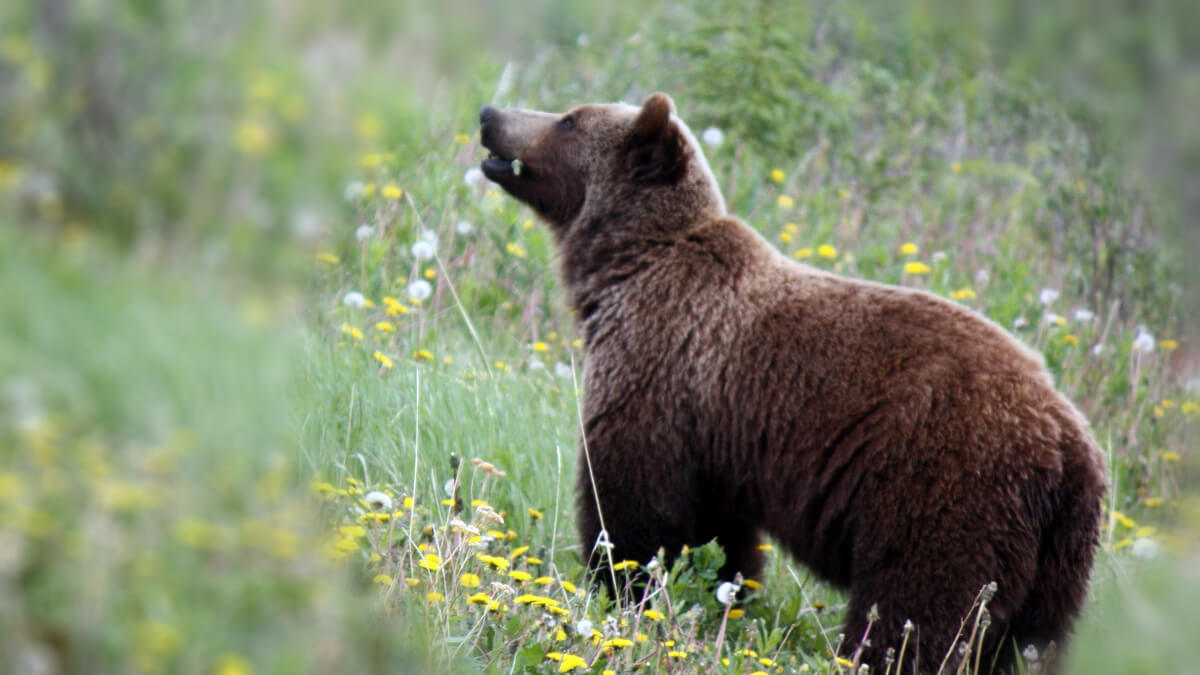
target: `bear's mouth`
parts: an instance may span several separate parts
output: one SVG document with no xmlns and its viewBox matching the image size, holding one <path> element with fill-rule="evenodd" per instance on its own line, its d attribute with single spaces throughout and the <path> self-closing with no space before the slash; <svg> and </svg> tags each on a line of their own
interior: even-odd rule
<svg viewBox="0 0 1200 675">
<path fill-rule="evenodd" d="M 516 177 L 521 175 L 522 169 L 522 165 L 521 160 L 515 157 L 509 157 L 491 149 L 487 158 L 482 161 L 481 168 L 485 176 L 493 180 L 503 177 Z"/>
</svg>

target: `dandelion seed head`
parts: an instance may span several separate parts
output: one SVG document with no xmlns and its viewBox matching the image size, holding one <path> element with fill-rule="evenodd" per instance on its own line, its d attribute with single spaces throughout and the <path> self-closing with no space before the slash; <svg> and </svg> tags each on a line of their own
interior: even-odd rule
<svg viewBox="0 0 1200 675">
<path fill-rule="evenodd" d="M 1039 294 L 1039 302 L 1043 305 L 1049 305 L 1055 302 L 1060 297 L 1060 293 L 1058 290 L 1051 288 L 1043 288 Z"/>
<path fill-rule="evenodd" d="M 701 140 L 707 145 L 714 148 L 720 147 L 724 141 L 724 135 L 721 129 L 714 126 L 709 126 L 702 131 Z"/>
<path fill-rule="evenodd" d="M 716 597 L 721 604 L 728 605 L 732 604 L 736 598 L 736 595 L 740 588 L 740 586 L 731 582 L 726 581 L 721 583 L 716 590 Z"/>
<path fill-rule="evenodd" d="M 374 232 L 374 227 L 364 223 L 359 225 L 355 232 L 355 237 L 358 242 L 362 242 L 371 237 Z"/>
<path fill-rule="evenodd" d="M 477 167 L 472 167 L 465 172 L 463 179 L 465 184 L 471 187 L 478 185 L 484 178 L 482 170 Z"/>
<path fill-rule="evenodd" d="M 418 301 L 422 302 L 430 297 L 432 293 L 432 287 L 430 283 L 423 279 L 417 279 L 410 283 L 407 289 L 408 296 Z"/>
<path fill-rule="evenodd" d="M 391 511 L 393 507 L 393 501 L 391 497 L 382 491 L 370 491 L 362 498 L 371 508 L 377 511 Z"/>
<path fill-rule="evenodd" d="M 564 378 L 570 378 L 572 375 L 572 370 L 570 366 L 565 363 L 560 361 L 555 363 L 554 369 L 554 373 L 557 377 Z"/>
<path fill-rule="evenodd" d="M 1132 344 L 1134 350 L 1141 353 L 1150 353 L 1154 351 L 1156 344 L 1155 338 L 1150 333 L 1145 331 L 1144 327 L 1139 327 L 1139 331 Z"/>
<path fill-rule="evenodd" d="M 418 260 L 428 260 L 433 258 L 435 253 L 434 247 L 428 242 L 424 240 L 419 240 L 411 246 L 411 254 Z"/>
<path fill-rule="evenodd" d="M 475 228 L 472 223 L 466 220 L 461 220 L 456 223 L 455 232 L 461 236 L 468 236 L 474 233 Z"/>
<path fill-rule="evenodd" d="M 362 293 L 355 291 L 350 291 L 345 293 L 342 299 L 343 305 L 354 308 L 361 308 L 365 306 L 366 302 L 365 298 Z"/>
<path fill-rule="evenodd" d="M 364 183 L 357 181 L 351 181 L 346 184 L 343 191 L 343 196 L 346 201 L 357 201 L 363 197 L 366 191 Z"/>
</svg>

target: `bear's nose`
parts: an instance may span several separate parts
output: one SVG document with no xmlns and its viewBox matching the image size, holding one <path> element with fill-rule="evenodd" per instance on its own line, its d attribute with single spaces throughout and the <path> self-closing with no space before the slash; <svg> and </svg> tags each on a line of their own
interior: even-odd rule
<svg viewBox="0 0 1200 675">
<path fill-rule="evenodd" d="M 500 111 L 491 105 L 483 105 L 480 110 L 479 117 L 481 125 L 484 125 L 499 116 Z"/>
</svg>

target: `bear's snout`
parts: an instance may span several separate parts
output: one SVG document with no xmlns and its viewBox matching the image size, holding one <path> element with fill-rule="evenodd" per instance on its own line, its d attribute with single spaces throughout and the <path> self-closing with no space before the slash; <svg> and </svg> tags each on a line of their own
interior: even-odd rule
<svg viewBox="0 0 1200 675">
<path fill-rule="evenodd" d="M 490 105 L 485 105 L 481 107 L 479 114 L 479 118 L 481 126 L 486 125 L 493 120 L 497 118 L 500 114 L 499 110 Z"/>
</svg>

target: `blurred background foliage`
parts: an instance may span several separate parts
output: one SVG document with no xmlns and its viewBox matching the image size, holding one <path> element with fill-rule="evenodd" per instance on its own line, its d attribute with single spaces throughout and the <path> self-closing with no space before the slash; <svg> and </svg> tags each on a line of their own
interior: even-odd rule
<svg viewBox="0 0 1200 675">
<path fill-rule="evenodd" d="M 385 1 L 20 0 L 0 5 L 0 663 L 13 672 L 365 672 L 498 667 L 500 651 L 438 650 L 466 640 L 366 583 L 376 562 L 339 563 L 327 530 L 343 526 L 307 493 L 313 477 L 384 476 L 406 484 L 418 452 L 404 435 L 416 424 L 431 456 L 416 497 L 436 502 L 449 452 L 488 455 L 514 470 L 497 498 L 519 512 L 554 502 L 540 476 L 574 440 L 574 396 L 567 388 L 541 382 L 539 357 L 571 363 L 570 324 L 554 275 L 550 242 L 523 209 L 463 176 L 479 160 L 475 117 L 482 102 L 553 109 L 668 91 L 693 129 L 718 128 L 726 142 L 707 151 L 731 206 L 788 254 L 849 274 L 957 295 L 1043 350 L 1062 388 L 1084 407 L 1113 456 L 1114 509 L 1185 532 L 1173 541 L 1185 569 L 1197 566 L 1194 432 L 1180 415 L 1196 395 L 1197 261 L 1200 250 L 1200 45 L 1196 2 L 1049 2 L 779 2 Z M 1116 558 L 1134 539 L 1108 532 L 1102 574 L 1104 611 L 1081 632 L 1104 656 L 1083 664 L 1155 663 L 1147 672 L 1187 669 L 1196 655 L 1173 631 L 1146 629 L 1195 609 L 1161 601 L 1173 584 L 1196 589 L 1195 575 L 1163 562 L 1139 577 Z M 1055 325 L 1037 293 L 1047 286 L 1100 317 L 1092 327 Z M 434 298 L 382 315 L 384 300 L 419 278 L 434 280 Z M 909 240 L 933 256 L 928 277 L 901 273 L 895 250 Z M 409 245 L 432 230 L 444 268 L 411 260 Z M 1142 357 L 1129 344 L 1146 329 L 1173 346 Z M 482 387 L 473 376 L 515 370 L 512 389 Z M 393 322 L 391 337 L 361 336 L 369 318 Z M 1139 628 L 1155 640 L 1129 645 L 1107 639 Z M 1152 617 L 1131 627 L 1114 619 L 1131 607 Z M 343 301 L 353 291 L 381 304 L 359 311 Z M 425 408 L 411 402 L 425 372 Z M 537 530 L 529 519 L 513 524 L 522 537 Z M 464 405 L 481 417 L 464 426 Z"/>
</svg>

